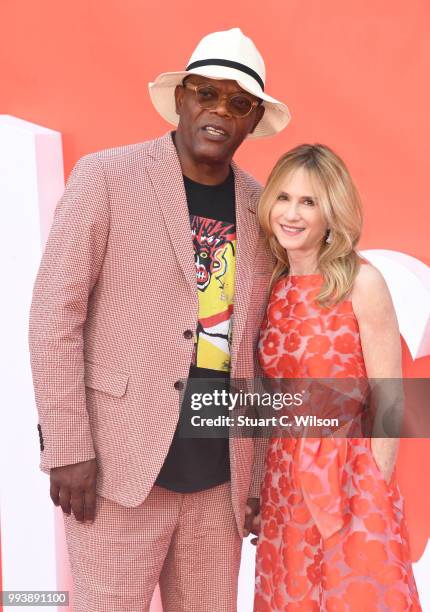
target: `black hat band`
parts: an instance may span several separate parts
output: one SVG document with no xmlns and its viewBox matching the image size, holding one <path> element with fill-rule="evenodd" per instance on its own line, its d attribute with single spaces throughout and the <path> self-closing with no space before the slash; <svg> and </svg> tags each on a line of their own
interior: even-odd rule
<svg viewBox="0 0 430 612">
<path fill-rule="evenodd" d="M 220 59 L 206 59 L 193 62 L 187 66 L 185 70 L 188 71 L 201 66 L 212 65 L 228 67 L 236 69 L 245 73 L 252 77 L 260 86 L 264 92 L 264 83 L 259 74 L 249 67 L 241 63 L 228 60 Z"/>
</svg>

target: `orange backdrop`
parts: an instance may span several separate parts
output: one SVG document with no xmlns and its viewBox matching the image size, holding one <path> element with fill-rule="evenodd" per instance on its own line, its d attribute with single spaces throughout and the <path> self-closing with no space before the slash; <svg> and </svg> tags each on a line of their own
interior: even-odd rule
<svg viewBox="0 0 430 612">
<path fill-rule="evenodd" d="M 260 3 L 240 0 L 199 3 L 189 0 L 150 3 L 144 0 L 76 0 L 72 3 L 55 0 L 2 0 L 0 12 L 0 111 L 58 130 L 63 134 L 66 175 L 80 155 L 102 148 L 149 139 L 164 133 L 169 128 L 151 107 L 146 83 L 161 71 L 183 69 L 197 41 L 207 32 L 238 26 L 257 43 L 266 61 L 268 75 L 266 91 L 289 104 L 293 119 L 286 131 L 273 139 L 246 142 L 236 159 L 263 182 L 279 154 L 301 142 L 321 142 L 332 146 L 347 161 L 364 200 L 365 230 L 360 247 L 401 250 L 430 264 L 428 184 L 430 151 L 429 109 L 430 39 L 428 30 L 430 7 L 428 0 L 324 0 L 266 0 Z M 402 443 L 399 479 L 407 498 L 412 543 L 415 559 L 421 554 L 429 533 L 430 497 L 427 491 L 430 478 L 429 441 L 410 440 Z M 430 376 L 430 356 L 413 363 L 405 348 L 405 373 L 412 376 Z"/>
</svg>

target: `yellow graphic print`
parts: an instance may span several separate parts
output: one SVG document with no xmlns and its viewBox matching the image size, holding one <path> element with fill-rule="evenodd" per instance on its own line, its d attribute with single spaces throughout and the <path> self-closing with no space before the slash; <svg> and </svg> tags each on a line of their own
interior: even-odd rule
<svg viewBox="0 0 430 612">
<path fill-rule="evenodd" d="M 230 368 L 231 324 L 232 323 L 235 271 L 236 236 L 234 224 L 191 215 L 191 224 L 193 240 L 199 303 L 198 325 L 194 361 L 195 366 L 224 372 L 228 372 Z"/>
</svg>

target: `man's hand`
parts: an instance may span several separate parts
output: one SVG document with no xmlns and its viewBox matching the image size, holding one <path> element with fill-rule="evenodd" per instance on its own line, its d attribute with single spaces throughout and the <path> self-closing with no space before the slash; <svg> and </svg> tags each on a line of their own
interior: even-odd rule
<svg viewBox="0 0 430 612">
<path fill-rule="evenodd" d="M 92 459 L 84 462 L 50 469 L 50 496 L 54 504 L 61 507 L 64 513 L 70 515 L 72 510 L 77 521 L 82 522 L 93 522 L 95 517 L 96 487 L 97 466 L 96 459 Z"/>
<path fill-rule="evenodd" d="M 251 543 L 255 545 L 257 543 L 260 527 L 260 503 L 259 498 L 248 498 L 246 507 L 245 508 L 245 522 L 243 532 L 243 537 L 247 537 L 251 533 L 257 537 L 251 540 Z"/>
</svg>

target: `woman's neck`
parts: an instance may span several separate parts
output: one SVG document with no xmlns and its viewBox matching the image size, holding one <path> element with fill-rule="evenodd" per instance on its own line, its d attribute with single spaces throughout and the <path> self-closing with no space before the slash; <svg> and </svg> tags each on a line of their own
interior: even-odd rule
<svg viewBox="0 0 430 612">
<path fill-rule="evenodd" d="M 301 275 L 305 275 L 314 274 L 318 273 L 318 264 L 317 255 L 315 252 L 307 253 L 299 253 L 292 251 L 289 252 L 287 251 L 289 263 L 289 274 L 297 276 Z"/>
</svg>

